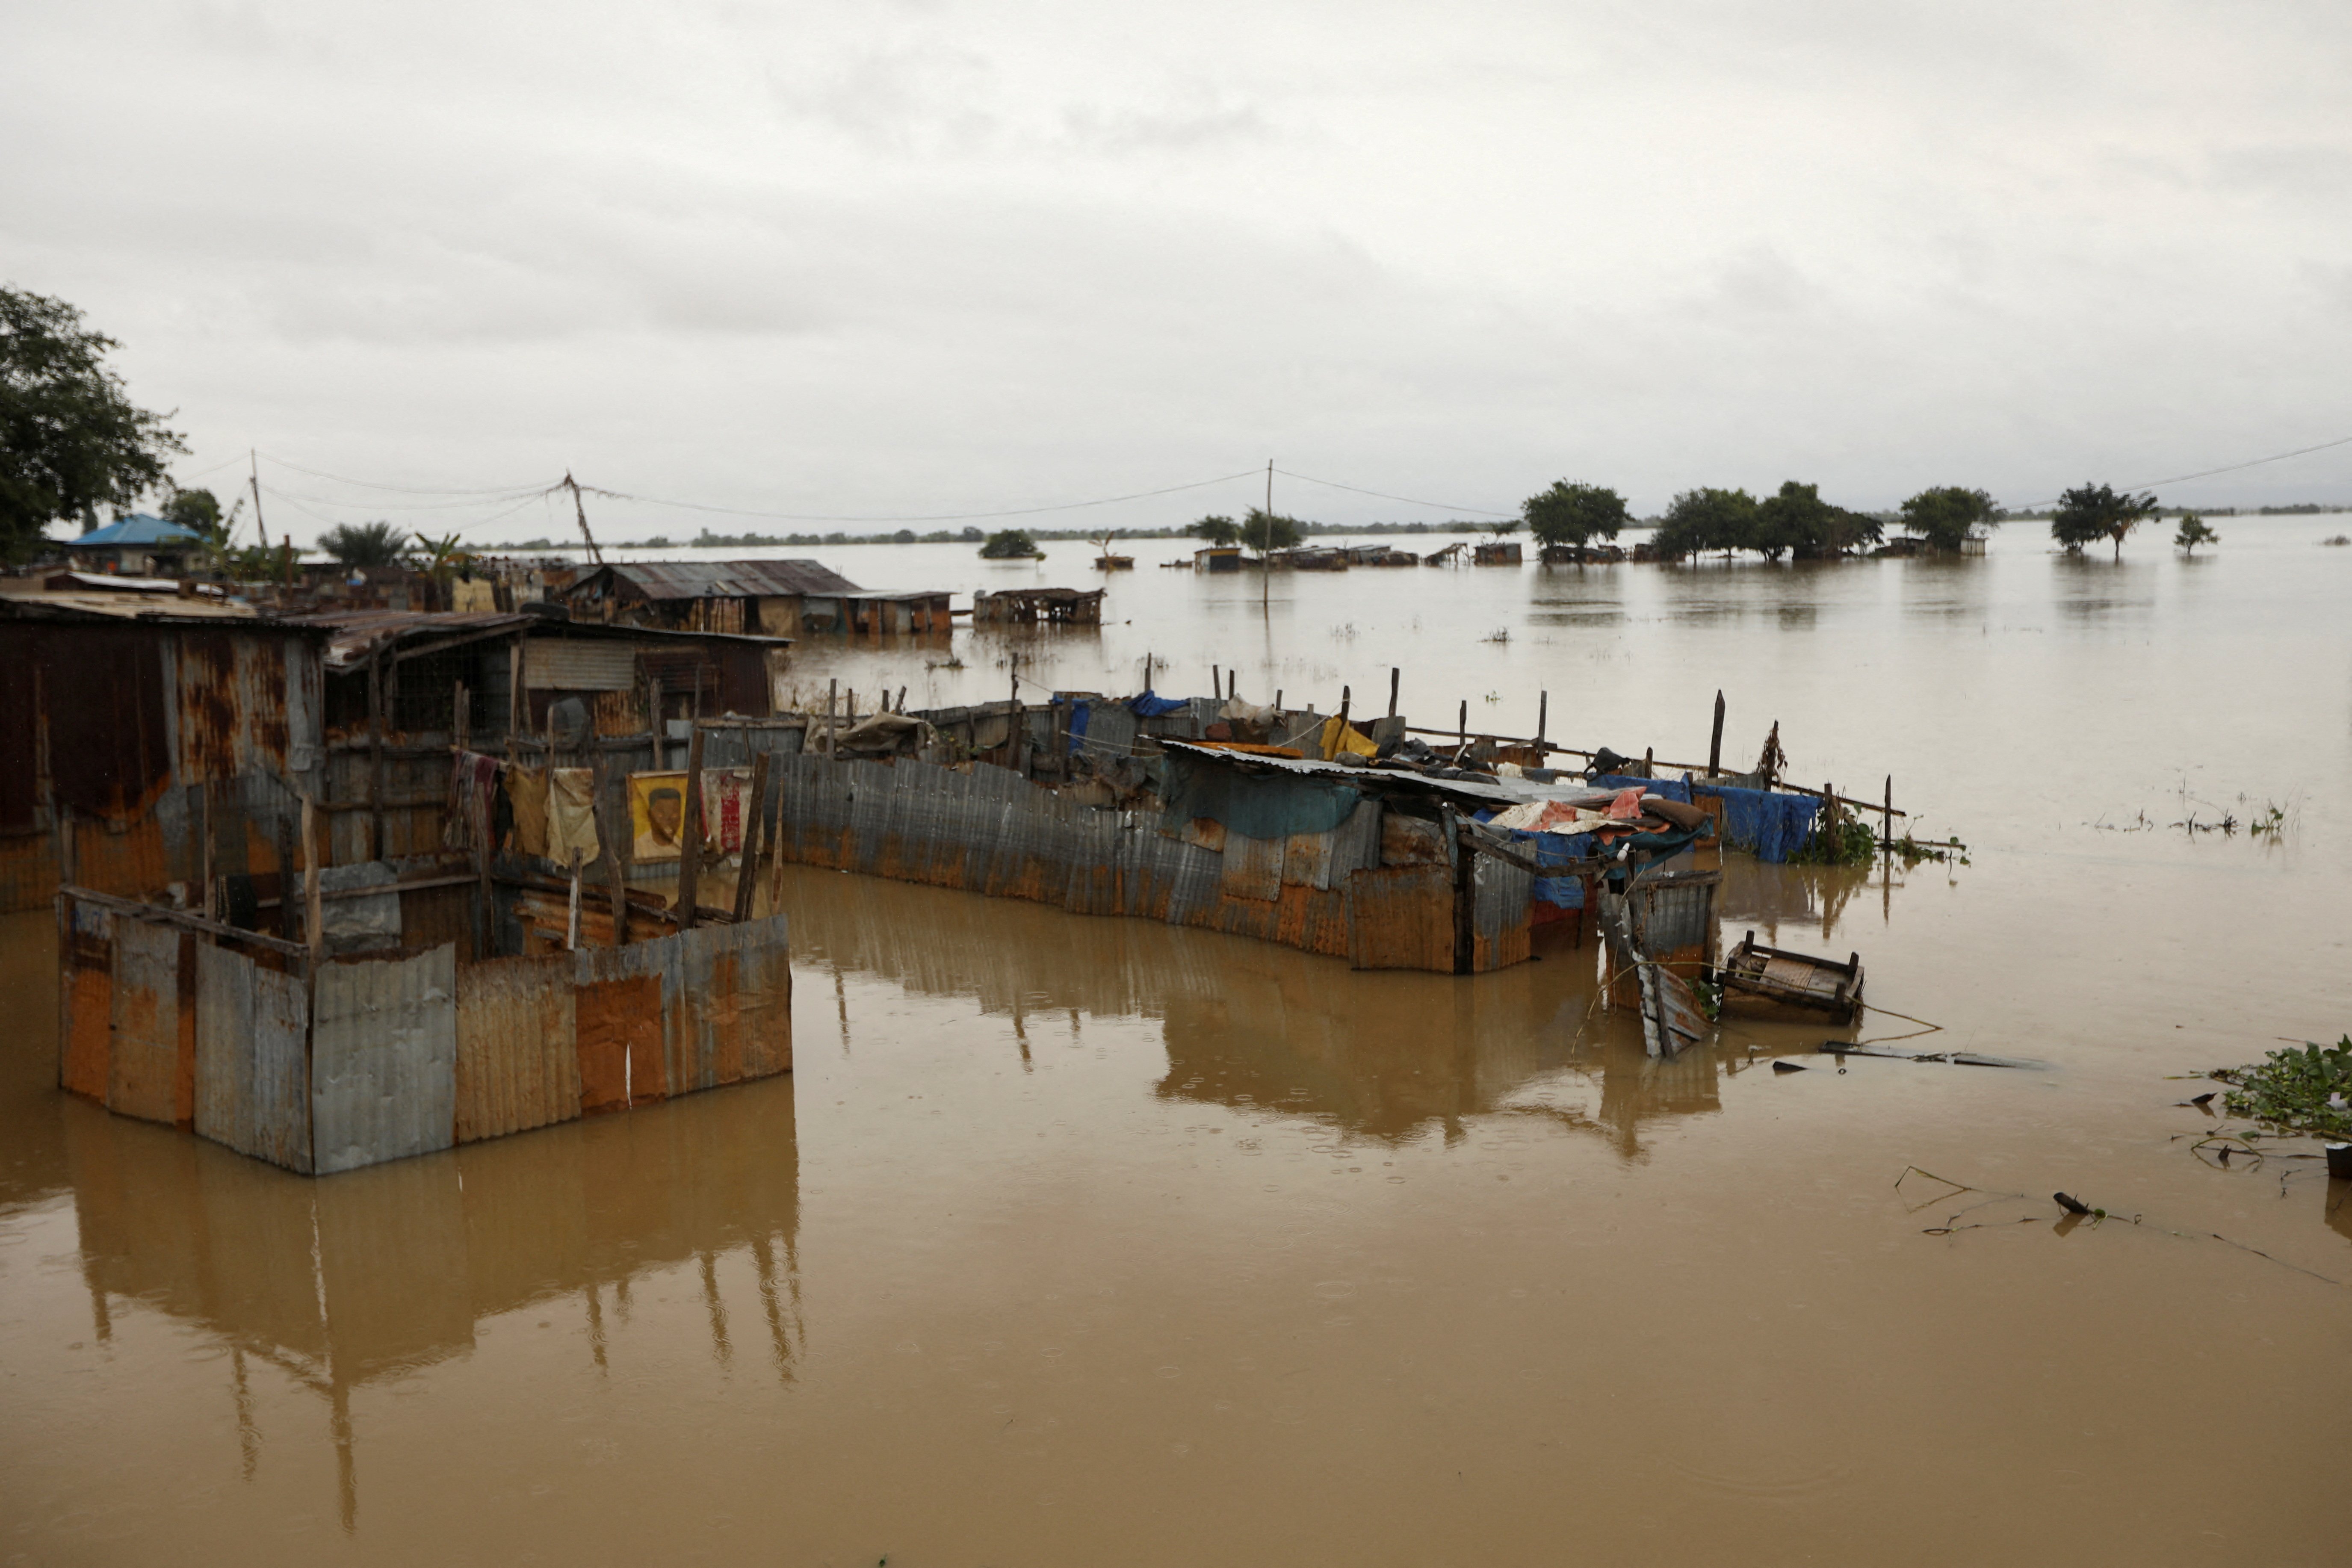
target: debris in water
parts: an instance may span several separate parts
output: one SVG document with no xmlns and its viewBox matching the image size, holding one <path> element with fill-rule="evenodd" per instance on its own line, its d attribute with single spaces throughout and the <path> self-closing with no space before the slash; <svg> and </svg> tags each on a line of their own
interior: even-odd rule
<svg viewBox="0 0 2352 1568">
<path fill-rule="evenodd" d="M 2068 1213 L 2079 1216 L 2092 1215 L 2095 1213 L 2104 1215 L 2104 1211 L 2096 1211 L 2072 1195 L 2062 1191 L 2053 1194 L 2053 1201 Z"/>
<path fill-rule="evenodd" d="M 1782 1060 L 1774 1060 L 1773 1068 L 1776 1074 L 1796 1073 L 1807 1070 L 1802 1065 Z"/>
</svg>

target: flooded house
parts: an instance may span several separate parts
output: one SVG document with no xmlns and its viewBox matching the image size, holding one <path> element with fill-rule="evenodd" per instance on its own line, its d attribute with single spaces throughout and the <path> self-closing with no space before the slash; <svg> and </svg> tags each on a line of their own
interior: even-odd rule
<svg viewBox="0 0 2352 1568">
<path fill-rule="evenodd" d="M 630 886 L 626 776 L 666 759 L 667 728 L 720 710 L 766 714 L 773 642 L 568 622 L 538 615 L 356 611 L 272 619 L 236 605 L 87 607 L 0 596 L 0 654 L 22 678 L 0 685 L 0 883 L 14 909 L 56 901 L 60 940 L 60 1085 L 123 1115 L 177 1125 L 288 1169 L 325 1173 L 789 1069 L 787 937 L 782 920 L 747 908 L 681 907 Z"/>
<path fill-rule="evenodd" d="M 814 560 L 748 560 L 732 562 L 613 563 L 590 571 L 559 595 L 579 619 L 655 628 L 790 637 L 818 630 L 858 634 L 943 635 L 952 629 L 948 591 L 865 590 Z"/>
</svg>

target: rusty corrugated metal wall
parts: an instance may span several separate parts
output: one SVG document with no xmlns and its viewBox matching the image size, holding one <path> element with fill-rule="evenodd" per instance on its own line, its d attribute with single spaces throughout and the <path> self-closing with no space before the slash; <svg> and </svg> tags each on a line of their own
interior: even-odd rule
<svg viewBox="0 0 2352 1568">
<path fill-rule="evenodd" d="M 1347 893 L 1356 874 L 1379 865 L 1382 808 L 1369 799 L 1330 833 L 1261 842 L 1229 834 L 1216 851 L 1165 833 L 1159 815 L 1092 810 L 1005 769 L 984 764 L 952 770 L 908 759 L 887 763 L 779 754 L 771 772 L 781 858 L 1054 905 L 1076 913 L 1128 915 L 1244 935 L 1337 957 L 1354 956 Z M 1490 887 L 1488 968 L 1526 957 L 1527 877 L 1499 881 Z M 1442 953 L 1435 937 L 1374 941 L 1382 965 L 1453 971 L 1453 894 L 1449 871 L 1443 884 Z M 1411 921 L 1416 931 L 1432 918 L 1422 905 L 1411 916 L 1382 904 L 1381 920 Z"/>
<path fill-rule="evenodd" d="M 581 1113 L 581 1074 L 575 1035 L 575 954 L 503 958 L 461 966 L 458 971 L 454 1131 L 456 1142 L 469 1142 L 572 1120 Z"/>
</svg>

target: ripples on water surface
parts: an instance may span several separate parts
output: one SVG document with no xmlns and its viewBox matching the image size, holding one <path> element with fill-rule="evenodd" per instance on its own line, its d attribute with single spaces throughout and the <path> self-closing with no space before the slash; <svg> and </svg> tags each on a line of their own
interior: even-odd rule
<svg viewBox="0 0 2352 1568">
<path fill-rule="evenodd" d="M 1156 571 L 1174 544 L 1140 543 L 1099 633 L 959 637 L 946 649 L 803 647 L 794 675 L 945 703 L 996 697 L 1015 647 L 1026 679 L 1123 691 L 1152 653 L 1185 692 L 1235 667 L 1245 696 L 1383 703 L 1391 664 L 1416 721 L 1525 733 L 1545 689 L 1558 740 L 1700 755 L 1714 690 L 1727 690 L 1734 761 L 1778 718 L 1797 775 L 1905 804 L 1976 846 L 1972 866 L 1864 873 L 1727 864 L 1726 927 L 1866 959 L 1874 1000 L 1947 1026 L 1933 1043 L 2051 1061 L 2040 1074 L 1869 1061 L 1775 1076 L 1809 1033 L 1757 1026 L 1661 1065 L 1596 1006 L 1591 949 L 1475 980 L 1363 973 L 1282 947 L 796 869 L 793 1076 L 314 1183 L 54 1094 L 51 922 L 14 918 L 0 947 L 16 1017 L 0 1128 L 0 1551 L 9 1561 L 1101 1563 L 1695 1560 L 1874 1563 L 2327 1561 L 2341 1549 L 2340 1456 L 2352 1418 L 2352 1293 L 2346 1194 L 2297 1161 L 2221 1173 L 2189 1158 L 2179 1073 L 2352 1026 L 2344 780 L 2352 770 L 2352 552 L 2318 549 L 2326 519 L 2231 520 L 2210 561 L 2140 546 L 2120 566 L 2045 557 L 2020 524 L 1988 560 L 1826 567 L 1370 572 L 1256 580 Z M 1089 581 L 1082 545 L 1056 545 L 1045 567 L 989 568 L 930 547 L 814 551 L 869 586 Z M 2168 828 L 2274 800 L 2291 813 L 2277 844 Z M 2056 1227 L 2045 1194 L 2059 1186 L 2144 1223 Z M 1908 1164 L 1989 1190 L 1941 1197 Z"/>
</svg>

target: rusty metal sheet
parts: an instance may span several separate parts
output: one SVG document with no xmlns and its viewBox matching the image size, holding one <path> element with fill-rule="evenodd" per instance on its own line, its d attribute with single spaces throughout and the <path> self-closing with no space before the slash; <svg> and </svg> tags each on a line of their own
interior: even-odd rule
<svg viewBox="0 0 2352 1568">
<path fill-rule="evenodd" d="M 110 1110 L 140 1119 L 166 1123 L 176 1121 L 181 1047 L 180 1006 L 180 932 L 156 922 L 128 919 L 116 921 L 110 1069 L 105 1099 Z"/>
<path fill-rule="evenodd" d="M 1221 889 L 1225 898 L 1271 903 L 1279 898 L 1284 877 L 1285 839 L 1258 839 L 1230 830 L 1225 837 Z"/>
<path fill-rule="evenodd" d="M 698 928 L 676 937 L 680 984 L 665 1003 L 676 1015 L 667 1033 L 679 1044 L 676 1092 L 683 1093 L 790 1070 L 792 1060 L 788 921 L 782 915 L 740 924 Z"/>
<path fill-rule="evenodd" d="M 455 1073 L 455 1139 L 460 1144 L 575 1119 L 582 1113 L 581 1062 L 576 1039 L 575 963 L 570 952 L 541 957 L 506 958 L 463 965 L 457 971 L 457 1053 Z"/>
<path fill-rule="evenodd" d="M 659 973 L 647 973 L 580 984 L 576 995 L 575 1021 L 582 1114 L 625 1110 L 631 1105 L 633 1086 L 646 1076 L 644 1063 L 651 1062 L 656 1074 L 663 1069 L 662 982 Z"/>
<path fill-rule="evenodd" d="M 609 567 L 616 583 L 635 591 L 635 595 L 656 601 L 699 598 L 707 595 L 727 597 L 828 595 L 860 593 L 856 585 L 813 559 L 782 559 L 719 562 L 619 563 Z"/>
<path fill-rule="evenodd" d="M 449 1147 L 454 1141 L 456 1027 L 456 949 L 448 944 L 408 959 L 359 959 L 325 964 L 318 972 L 312 1054 L 312 1119 L 316 1170 L 323 1174 Z"/>
<path fill-rule="evenodd" d="M 1349 877 L 1346 891 L 1350 964 L 1357 969 L 1408 969 L 1452 973 L 1454 943 L 1453 872 L 1444 865 L 1416 865 L 1357 870 Z"/>
<path fill-rule="evenodd" d="M 1334 841 L 1334 832 L 1317 834 L 1294 834 L 1285 840 L 1280 879 L 1284 887 L 1301 887 L 1318 889 L 1328 889 Z"/>
<path fill-rule="evenodd" d="M 308 989 L 302 979 L 263 965 L 226 946 L 201 942 L 196 948 L 196 1014 L 194 1130 L 199 1135 L 284 1168 L 307 1173 L 311 1169 L 308 1039 Z"/>
<path fill-rule="evenodd" d="M 617 640 L 541 637 L 529 640 L 524 645 L 524 675 L 526 689 L 586 691 L 627 691 L 637 683 L 636 648 L 628 642 Z"/>
</svg>

